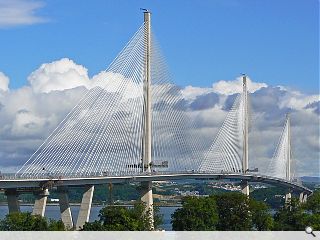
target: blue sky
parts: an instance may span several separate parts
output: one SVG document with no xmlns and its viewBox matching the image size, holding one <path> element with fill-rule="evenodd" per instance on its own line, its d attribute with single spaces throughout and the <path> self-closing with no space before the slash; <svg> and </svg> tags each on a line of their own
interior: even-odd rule
<svg viewBox="0 0 320 240">
<path fill-rule="evenodd" d="M 213 141 L 227 113 L 227 108 L 234 99 L 234 94 L 242 91 L 242 80 L 238 78 L 241 73 L 247 73 L 253 117 L 250 135 L 250 164 L 266 169 L 280 136 L 286 112 L 291 112 L 292 124 L 292 149 L 298 175 L 319 176 L 320 150 L 319 139 L 320 106 L 319 83 L 319 4 L 317 0 L 157 0 L 46 0 L 0 0 L 0 167 L 2 171 L 13 172 L 26 161 L 64 118 L 83 94 L 84 87 L 91 88 L 99 79 L 105 81 L 110 73 L 102 73 L 141 25 L 143 21 L 143 14 L 139 9 L 143 7 L 152 10 L 152 26 L 168 63 L 174 81 L 182 87 L 182 94 L 186 101 L 191 122 L 195 122 L 202 139 Z"/>
<path fill-rule="evenodd" d="M 33 24 L 0 25 L 0 70 L 10 78 L 10 89 L 18 88 L 27 84 L 27 77 L 43 63 L 67 57 L 88 68 L 90 77 L 105 69 L 141 24 L 143 16 L 139 10 L 140 6 L 152 10 L 152 25 L 177 84 L 184 86 L 189 85 L 206 87 L 219 80 L 231 80 L 244 71 L 255 81 L 275 85 L 284 85 L 310 93 L 319 93 L 319 5 L 317 0 L 271 0 L 267 1 L 249 0 L 207 0 L 197 1 L 193 0 L 157 1 L 108 0 L 78 1 L 53 0 L 43 1 L 26 1 L 37 5 L 30 14 L 37 18 Z M 18 4 L 25 1 L 14 0 Z M 10 1 L 0 0 L 4 3 Z"/>
</svg>

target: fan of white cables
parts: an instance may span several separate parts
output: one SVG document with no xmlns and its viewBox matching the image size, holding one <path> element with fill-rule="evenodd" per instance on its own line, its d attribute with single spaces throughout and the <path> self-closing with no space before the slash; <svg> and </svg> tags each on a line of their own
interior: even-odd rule
<svg viewBox="0 0 320 240">
<path fill-rule="evenodd" d="M 144 107 L 143 88 L 143 82 L 145 78 L 146 47 L 147 41 L 145 31 L 146 26 L 142 25 L 125 47 L 115 59 L 105 72 L 104 78 L 92 84 L 93 85 L 59 125 L 21 168 L 17 173 L 19 176 L 34 178 L 48 176 L 77 177 L 86 176 L 92 176 L 104 174 L 111 175 L 130 175 L 141 172 L 142 146 L 144 124 L 143 111 Z M 157 43 L 152 34 L 151 63 L 152 103 L 152 162 L 156 171 L 181 171 L 187 169 L 198 169 L 200 165 L 200 159 L 197 155 L 197 139 L 190 136 L 189 129 L 193 127 L 187 116 L 185 105 L 180 89 L 171 82 L 164 59 L 161 54 Z"/>
<path fill-rule="evenodd" d="M 268 175 L 274 177 L 290 180 L 287 175 L 287 170 L 291 155 L 291 153 L 289 149 L 290 144 L 289 131 L 289 124 L 288 118 L 285 123 L 284 127 L 275 152 L 272 159 L 271 160 L 268 169 Z"/>
<path fill-rule="evenodd" d="M 238 95 L 231 109 L 228 113 L 226 118 L 215 139 L 205 157 L 200 169 L 202 171 L 211 171 L 220 173 L 223 172 L 242 172 L 243 141 L 244 125 L 244 113 L 245 115 L 244 106 L 244 93 Z"/>
</svg>

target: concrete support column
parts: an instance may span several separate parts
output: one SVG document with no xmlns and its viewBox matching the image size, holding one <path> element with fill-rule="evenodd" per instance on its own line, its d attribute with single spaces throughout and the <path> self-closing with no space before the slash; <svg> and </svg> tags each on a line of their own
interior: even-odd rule
<svg viewBox="0 0 320 240">
<path fill-rule="evenodd" d="M 241 187 L 241 192 L 246 195 L 249 196 L 249 186 L 248 181 L 244 180 L 242 180 L 240 185 Z"/>
<path fill-rule="evenodd" d="M 289 203 L 291 200 L 291 193 L 287 193 L 285 196 L 285 203 Z"/>
<path fill-rule="evenodd" d="M 303 199 L 303 203 L 307 202 L 308 195 L 306 194 L 304 194 Z"/>
<path fill-rule="evenodd" d="M 45 189 L 40 191 L 34 192 L 35 199 L 35 203 L 33 208 L 32 215 L 39 215 L 43 217 L 44 217 L 47 200 L 49 193 L 48 189 Z"/>
<path fill-rule="evenodd" d="M 299 202 L 302 203 L 303 203 L 304 193 L 302 191 L 299 196 Z"/>
<path fill-rule="evenodd" d="M 5 192 L 5 194 L 7 198 L 9 213 L 20 212 L 20 205 L 18 200 L 19 194 L 16 189 L 7 189 Z"/>
<path fill-rule="evenodd" d="M 76 230 L 80 230 L 86 222 L 90 221 L 89 220 L 91 208 L 93 195 L 94 191 L 94 186 L 92 185 L 88 186 L 86 186 L 85 191 L 83 194 L 81 205 L 76 224 Z"/>
<path fill-rule="evenodd" d="M 69 203 L 68 193 L 68 189 L 63 187 L 59 187 L 58 189 L 59 195 L 59 202 L 61 217 L 61 219 L 64 224 L 66 229 L 73 229 L 73 222 L 72 215 Z"/>
<path fill-rule="evenodd" d="M 141 201 L 145 203 L 146 205 L 146 210 L 150 210 L 151 220 L 151 230 L 155 229 L 154 228 L 153 223 L 154 222 L 153 215 L 153 204 L 152 187 L 152 181 L 148 181 L 150 182 L 141 182 L 141 189 L 140 187 L 141 195 Z"/>
</svg>

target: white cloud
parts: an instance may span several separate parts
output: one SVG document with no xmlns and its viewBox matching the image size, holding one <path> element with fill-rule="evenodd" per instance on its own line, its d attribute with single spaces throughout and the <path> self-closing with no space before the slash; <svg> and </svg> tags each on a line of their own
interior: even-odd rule
<svg viewBox="0 0 320 240">
<path fill-rule="evenodd" d="M 243 86 L 242 78 L 240 77 L 236 78 L 238 79 L 232 81 L 228 81 L 222 80 L 218 82 L 213 84 L 212 87 L 214 92 L 226 95 L 231 95 L 233 94 L 242 92 Z M 247 81 L 248 91 L 252 93 L 264 87 L 267 87 L 267 84 L 263 83 L 258 83 L 254 82 L 248 77 L 247 76 Z"/>
<path fill-rule="evenodd" d="M 286 107 L 294 109 L 298 109 L 300 110 L 304 108 L 309 104 L 320 101 L 320 96 L 318 95 L 306 95 L 298 91 L 287 91 L 285 95 L 281 98 L 281 102 L 279 104 L 281 108 Z"/>
<path fill-rule="evenodd" d="M 0 72 L 0 90 L 4 91 L 8 91 L 9 87 L 9 78 L 2 72 Z"/>
<path fill-rule="evenodd" d="M 82 86 L 88 89 L 96 87 L 100 87 L 104 89 L 108 92 L 118 92 L 119 88 L 124 88 L 126 91 L 125 95 L 126 99 L 138 96 L 142 94 L 142 87 L 141 83 L 135 83 L 133 80 L 125 78 L 122 74 L 117 73 L 102 71 L 94 76 L 90 79 L 88 75 L 88 70 L 84 66 L 77 64 L 73 61 L 67 58 L 62 58 L 62 59 L 48 63 L 43 64 L 37 69 L 29 75 L 28 80 L 32 89 L 36 93 L 48 93 L 54 91 L 62 91 Z"/>
<path fill-rule="evenodd" d="M 43 64 L 28 77 L 30 85 L 15 90 L 5 91 L 0 95 L 0 169 L 15 169 L 17 165 L 22 165 L 79 100 L 87 89 L 97 86 L 103 87 L 109 92 L 114 92 L 127 81 L 125 96 L 133 96 L 141 94 L 142 86 L 131 81 L 118 74 L 107 72 L 101 72 L 90 79 L 86 67 L 77 64 L 66 58 L 49 63 Z M 254 93 L 250 95 L 253 117 L 250 137 L 250 165 L 265 169 L 278 141 L 280 135 L 286 112 L 293 111 L 291 116 L 292 122 L 292 133 L 293 139 L 292 144 L 294 156 L 299 175 L 318 175 L 316 165 L 319 158 L 319 116 L 314 112 L 314 108 L 306 108 L 307 104 L 319 99 L 319 95 L 310 95 L 290 90 L 290 88 L 268 86 L 263 83 L 256 83 L 249 80 L 249 90 Z M 204 88 L 189 86 L 183 89 L 183 95 L 186 101 L 189 119 L 195 123 L 196 129 L 190 129 L 190 132 L 194 132 L 198 139 L 205 141 L 204 148 L 208 148 L 208 142 L 214 139 L 227 113 L 228 108 L 234 99 L 233 93 L 242 91 L 242 83 L 240 78 L 232 81 L 219 81 L 210 88 Z"/>
<path fill-rule="evenodd" d="M 39 134 L 41 130 L 42 131 L 46 124 L 46 119 L 38 116 L 26 110 L 21 110 L 16 113 L 16 114 L 15 118 L 12 124 L 12 130 L 11 128 L 12 134 L 13 136 L 17 136 L 21 137 L 32 136 L 36 134 Z"/>
<path fill-rule="evenodd" d="M 182 91 L 182 93 L 183 97 L 187 100 L 193 100 L 198 96 L 208 93 L 212 92 L 212 89 L 210 88 L 205 88 L 190 86 L 186 86 Z"/>
<path fill-rule="evenodd" d="M 0 27 L 9 27 L 21 25 L 29 25 L 37 23 L 41 23 L 47 21 L 47 19 L 36 15 L 36 11 L 44 6 L 44 2 L 42 1 L 17 0 L 0 0 Z"/>
<path fill-rule="evenodd" d="M 39 68 L 30 74 L 28 80 L 32 88 L 36 92 L 43 92 L 47 93 L 51 91 L 58 90 L 62 90 L 74 88 L 80 86 L 86 86 L 86 88 L 90 84 L 88 74 L 88 70 L 84 67 L 75 63 L 71 60 L 67 58 L 65 58 L 49 63 L 42 64 Z"/>
<path fill-rule="evenodd" d="M 185 99 L 189 101 L 195 100 L 198 96 L 201 96 L 210 93 L 214 92 L 215 93 L 225 95 L 233 95 L 233 94 L 242 92 L 243 86 L 242 77 L 239 77 L 234 80 L 221 80 L 213 84 L 211 88 L 205 88 L 190 86 L 185 87 L 182 91 L 182 94 Z M 264 87 L 267 87 L 267 84 L 254 82 L 248 77 L 247 78 L 248 91 L 252 93 Z"/>
</svg>

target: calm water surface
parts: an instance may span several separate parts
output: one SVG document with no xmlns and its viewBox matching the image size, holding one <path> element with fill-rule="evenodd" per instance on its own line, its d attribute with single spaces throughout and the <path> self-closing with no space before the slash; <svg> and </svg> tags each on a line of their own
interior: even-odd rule
<svg viewBox="0 0 320 240">
<path fill-rule="evenodd" d="M 163 216 L 163 223 L 161 227 L 163 229 L 168 231 L 173 229 L 172 228 L 170 221 L 171 221 L 171 214 L 179 207 L 160 207 L 160 212 Z M 46 208 L 45 216 L 50 219 L 54 219 L 56 220 L 60 219 L 60 213 L 59 206 L 57 205 L 48 205 Z M 103 206 L 92 206 L 91 211 L 90 218 L 90 222 L 97 220 L 98 220 L 98 216 L 99 212 L 102 207 Z M 5 205 L 0 205 L 0 219 L 3 219 L 8 212 L 8 207 Z M 72 215 L 74 220 L 75 221 L 76 221 L 78 214 L 80 206 L 76 205 L 78 206 L 71 206 Z M 26 211 L 32 212 L 32 206 L 21 206 L 20 209 L 24 212 L 28 212 Z"/>
</svg>

